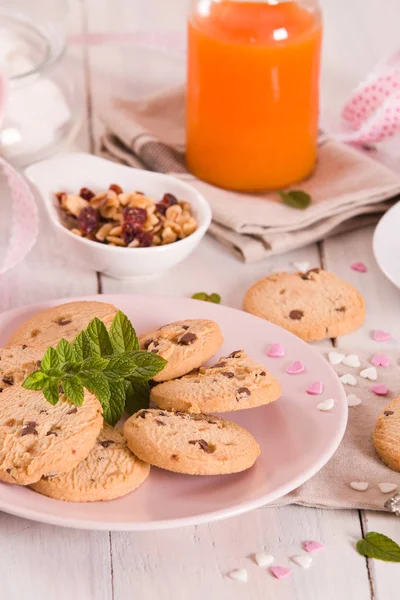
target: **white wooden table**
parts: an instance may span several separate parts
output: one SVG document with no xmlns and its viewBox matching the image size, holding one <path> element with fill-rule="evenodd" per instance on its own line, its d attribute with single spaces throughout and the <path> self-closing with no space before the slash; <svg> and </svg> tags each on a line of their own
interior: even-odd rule
<svg viewBox="0 0 400 600">
<path fill-rule="evenodd" d="M 361 511 L 327 511 L 290 506 L 282 509 L 264 508 L 236 518 L 208 525 L 155 533 L 125 533 L 89 532 L 51 527 L 0 513 L 0 597 L 5 600 L 123 600 L 134 598 L 142 600 L 223 600 L 227 599 L 278 600 L 397 600 L 399 596 L 400 565 L 363 560 L 354 549 L 355 542 L 367 531 L 380 531 L 400 541 L 400 519 L 384 514 Z M 370 345 L 370 329 L 388 329 L 400 342 L 399 293 L 380 273 L 373 259 L 371 247 L 372 229 L 365 229 L 250 266 L 243 265 L 211 239 L 206 239 L 187 261 L 160 279 L 143 284 L 120 282 L 81 268 L 57 250 L 56 239 L 43 227 L 38 243 L 25 262 L 0 280 L 0 310 L 46 299 L 98 293 L 133 292 L 187 296 L 202 289 L 221 293 L 224 304 L 239 308 L 244 293 L 249 284 L 277 266 L 290 269 L 292 261 L 310 261 L 313 266 L 323 266 L 355 284 L 366 298 L 368 314 L 365 326 L 357 332 L 335 342 L 337 346 Z M 328 111 L 338 110 L 348 93 L 375 63 L 396 47 L 399 29 L 399 0 L 324 0 L 325 28 L 324 68 L 322 81 L 324 118 Z M 96 151 L 100 127 L 96 118 L 101 102 L 114 92 L 124 76 L 130 73 L 132 93 L 144 94 L 150 85 L 157 85 L 153 70 L 144 66 L 140 52 L 131 47 L 72 48 L 75 68 L 82 81 L 82 95 L 86 105 L 85 125 L 75 147 L 87 151 Z M 70 33 L 149 30 L 183 31 L 188 0 L 71 0 Z M 252 553 L 264 549 L 282 561 L 299 552 L 299 544 L 306 539 L 319 539 L 327 545 L 308 572 L 294 567 L 292 578 L 278 582 L 246 558 Z M 250 578 L 246 585 L 226 579 L 224 573 L 239 566 L 248 567 Z M 369 267 L 368 276 L 350 271 L 349 264 L 354 260 L 363 260 Z M 395 164 L 400 152 L 398 142 L 389 145 L 390 155 L 380 157 Z M 0 225 L 0 254 L 4 246 L 6 226 L 4 222 Z M 170 73 L 162 73 L 166 83 Z"/>
</svg>

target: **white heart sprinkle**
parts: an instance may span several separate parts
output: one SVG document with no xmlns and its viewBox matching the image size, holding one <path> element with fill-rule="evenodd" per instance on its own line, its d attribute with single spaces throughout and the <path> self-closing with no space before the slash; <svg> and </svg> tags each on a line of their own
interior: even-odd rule
<svg viewBox="0 0 400 600">
<path fill-rule="evenodd" d="M 332 409 L 334 405 L 334 399 L 327 399 L 327 400 L 317 405 L 317 409 L 324 412 L 328 411 Z"/>
<path fill-rule="evenodd" d="M 398 487 L 398 485 L 397 484 L 387 483 L 379 483 L 378 486 L 381 492 L 385 494 L 388 493 L 395 491 Z"/>
<path fill-rule="evenodd" d="M 236 569 L 232 571 L 228 574 L 230 578 L 237 581 L 244 582 L 244 583 L 248 581 L 248 572 L 246 569 L 242 568 L 243 569 Z"/>
<path fill-rule="evenodd" d="M 360 372 L 360 376 L 366 379 L 373 380 L 374 382 L 377 378 L 378 377 L 376 368 L 374 367 L 369 367 Z"/>
<path fill-rule="evenodd" d="M 307 569 L 311 566 L 312 562 L 312 558 L 309 554 L 307 555 L 301 555 L 292 557 L 292 561 L 299 566 L 305 569 Z"/>
<path fill-rule="evenodd" d="M 355 354 L 350 354 L 345 357 L 342 362 L 345 365 L 351 367 L 359 367 L 361 363 L 360 362 L 359 357 Z"/>
<path fill-rule="evenodd" d="M 298 271 L 303 273 L 309 270 L 310 268 L 310 262 L 304 261 L 300 262 L 292 262 L 292 266 Z"/>
<path fill-rule="evenodd" d="M 356 379 L 353 375 L 349 374 L 344 374 L 338 379 L 344 384 L 348 384 L 346 385 L 354 386 L 357 384 L 357 380 Z"/>
<path fill-rule="evenodd" d="M 354 394 L 349 394 L 347 397 L 347 403 L 349 407 L 354 407 L 360 405 L 362 401 Z"/>
<path fill-rule="evenodd" d="M 345 356 L 344 354 L 333 351 L 330 351 L 328 355 L 329 362 L 333 365 L 336 365 L 342 363 L 342 362 L 345 358 Z"/>
<path fill-rule="evenodd" d="M 369 485 L 367 482 L 351 482 L 350 485 L 354 490 L 361 491 L 365 491 L 368 489 Z"/>
<path fill-rule="evenodd" d="M 261 567 L 267 567 L 273 564 L 274 560 L 274 556 L 261 552 L 254 555 L 254 559 L 257 565 Z"/>
</svg>

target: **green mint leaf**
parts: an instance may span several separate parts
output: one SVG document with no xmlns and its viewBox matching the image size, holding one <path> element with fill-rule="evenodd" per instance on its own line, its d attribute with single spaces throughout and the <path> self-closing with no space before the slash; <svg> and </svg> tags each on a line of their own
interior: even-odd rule
<svg viewBox="0 0 400 600">
<path fill-rule="evenodd" d="M 108 332 L 103 322 L 99 319 L 96 316 L 89 324 L 86 331 L 88 338 L 89 338 L 92 352 L 97 356 L 105 357 L 113 354 L 113 349 Z"/>
<path fill-rule="evenodd" d="M 84 398 L 84 389 L 82 384 L 77 376 L 70 377 L 65 377 L 62 382 L 62 386 L 65 396 L 74 404 L 79 406 L 82 405 Z"/>
<path fill-rule="evenodd" d="M 49 378 L 48 375 L 41 371 L 36 371 L 29 375 L 24 381 L 22 385 L 25 389 L 34 390 L 42 390 Z"/>
<path fill-rule="evenodd" d="M 111 395 L 109 383 L 106 377 L 101 372 L 97 373 L 85 373 L 81 372 L 77 377 L 78 377 L 83 386 L 96 396 L 100 403 L 104 406 L 108 404 Z"/>
<path fill-rule="evenodd" d="M 122 311 L 118 311 L 113 320 L 109 330 L 109 336 L 115 353 L 120 354 L 133 351 L 139 349 L 139 342 L 135 330 L 127 316 Z"/>
<path fill-rule="evenodd" d="M 219 304 L 221 303 L 221 297 L 220 295 L 216 293 L 213 293 L 209 295 L 208 300 L 209 302 Z"/>
<path fill-rule="evenodd" d="M 284 204 L 286 204 L 294 208 L 302 210 L 306 209 L 310 205 L 312 201 L 311 196 L 307 193 L 301 190 L 292 190 L 288 192 L 280 191 L 278 192 Z"/>
<path fill-rule="evenodd" d="M 60 367 L 60 361 L 58 357 L 57 353 L 55 349 L 51 347 L 49 347 L 46 351 L 42 359 L 40 367 L 42 371 L 47 371 L 47 370 Z"/>
<path fill-rule="evenodd" d="M 93 356 L 84 360 L 81 366 L 81 372 L 94 372 L 92 371 L 99 372 L 104 371 L 108 366 L 111 360 L 103 358 L 99 356 Z"/>
<path fill-rule="evenodd" d="M 150 387 L 148 381 L 137 380 L 132 377 L 129 381 L 125 380 L 125 391 L 126 395 L 125 408 L 126 412 L 131 415 L 144 408 L 148 408 L 150 399 Z"/>
<path fill-rule="evenodd" d="M 154 353 L 143 351 L 137 351 L 130 354 L 135 358 L 136 368 L 134 372 L 134 378 L 139 379 L 147 380 L 151 379 L 160 372 L 164 368 L 168 361 Z"/>
<path fill-rule="evenodd" d="M 73 353 L 71 345 L 66 339 L 62 338 L 59 342 L 56 347 L 56 352 L 60 362 L 63 363 L 67 363 L 72 361 L 73 359 Z"/>
<path fill-rule="evenodd" d="M 209 295 L 204 292 L 200 292 L 192 295 L 192 299 L 195 299 L 208 302 L 219 304 L 221 301 L 221 297 L 218 293 L 213 293 Z"/>
<path fill-rule="evenodd" d="M 45 397 L 47 401 L 54 405 L 58 404 L 59 396 L 59 384 L 57 379 L 48 378 L 42 390 Z"/>
<path fill-rule="evenodd" d="M 60 379 L 64 377 L 65 375 L 65 371 L 61 369 L 57 368 L 53 368 L 48 370 L 47 369 L 46 373 L 49 377 L 54 378 Z"/>
<path fill-rule="evenodd" d="M 110 397 L 109 401 L 103 404 L 103 415 L 105 422 L 112 426 L 114 426 L 119 420 L 124 412 L 125 402 L 125 387 L 124 380 L 122 379 L 116 381 L 109 381 Z"/>
<path fill-rule="evenodd" d="M 356 548 L 359 553 L 364 556 L 388 562 L 400 562 L 400 546 L 390 538 L 382 534 L 375 532 L 371 532 L 366 534 L 362 540 L 358 541 Z"/>
<path fill-rule="evenodd" d="M 75 361 L 80 362 L 88 358 L 92 355 L 91 347 L 89 339 L 85 331 L 81 331 L 74 340 L 72 344 L 72 348 Z"/>
<path fill-rule="evenodd" d="M 208 294 L 204 292 L 199 292 L 194 294 L 190 297 L 193 299 L 195 299 L 203 301 L 208 301 Z"/>
<path fill-rule="evenodd" d="M 136 360 L 136 352 L 130 353 L 121 354 L 115 357 L 110 358 L 109 363 L 106 369 L 105 374 L 109 379 L 122 378 L 127 377 L 131 375 L 135 372 L 137 367 Z"/>
</svg>

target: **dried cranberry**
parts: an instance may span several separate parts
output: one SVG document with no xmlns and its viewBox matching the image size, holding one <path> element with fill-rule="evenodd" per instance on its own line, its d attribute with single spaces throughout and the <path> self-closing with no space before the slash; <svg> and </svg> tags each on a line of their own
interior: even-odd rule
<svg viewBox="0 0 400 600">
<path fill-rule="evenodd" d="M 136 237 L 139 241 L 139 246 L 142 247 L 149 247 L 152 245 L 153 235 L 151 232 L 138 231 L 136 234 Z"/>
<path fill-rule="evenodd" d="M 130 224 L 139 229 L 141 229 L 141 226 L 146 222 L 147 216 L 147 212 L 144 208 L 136 207 L 126 207 L 123 211 L 124 222 Z"/>
<path fill-rule="evenodd" d="M 112 184 L 109 186 L 109 190 L 113 191 L 117 194 L 119 194 L 123 193 L 123 189 L 117 184 Z"/>
<path fill-rule="evenodd" d="M 136 230 L 134 226 L 130 223 L 124 223 L 122 227 L 122 234 L 121 234 L 125 244 L 127 246 L 132 242 L 135 237 L 136 233 Z"/>
<path fill-rule="evenodd" d="M 91 190 L 85 187 L 82 187 L 79 193 L 80 197 L 88 201 L 92 199 L 95 195 Z"/>
<path fill-rule="evenodd" d="M 169 207 L 178 203 L 178 201 L 174 195 L 169 193 L 165 193 L 161 201 L 156 204 L 156 209 L 160 214 L 165 215 L 166 211 Z"/>
<path fill-rule="evenodd" d="M 84 233 L 89 234 L 94 232 L 97 230 L 99 222 L 99 215 L 97 210 L 90 206 L 83 208 L 79 215 L 78 220 L 79 229 Z"/>
</svg>

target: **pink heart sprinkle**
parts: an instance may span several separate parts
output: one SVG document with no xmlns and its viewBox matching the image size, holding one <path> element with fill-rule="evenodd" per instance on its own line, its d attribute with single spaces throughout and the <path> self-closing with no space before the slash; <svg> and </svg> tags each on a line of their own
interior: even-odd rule
<svg viewBox="0 0 400 600">
<path fill-rule="evenodd" d="M 355 262 L 351 264 L 350 267 L 352 270 L 357 271 L 363 273 L 367 272 L 367 268 L 365 264 L 362 262 Z"/>
<path fill-rule="evenodd" d="M 392 340 L 392 336 L 389 332 L 385 332 L 381 330 L 376 330 L 372 332 L 372 337 L 375 341 L 380 342 L 384 342 Z"/>
<path fill-rule="evenodd" d="M 287 567 L 275 566 L 270 568 L 270 570 L 274 577 L 278 579 L 284 579 L 288 577 L 291 573 L 291 569 Z"/>
<path fill-rule="evenodd" d="M 287 373 L 291 375 L 295 375 L 304 372 L 304 364 L 300 361 L 294 361 L 287 369 Z"/>
<path fill-rule="evenodd" d="M 371 391 L 377 395 L 380 396 L 385 396 L 387 395 L 389 391 L 387 386 L 385 385 L 387 384 L 376 384 L 371 386 Z"/>
<path fill-rule="evenodd" d="M 272 345 L 269 349 L 267 353 L 267 356 L 273 358 L 277 358 L 284 357 L 285 353 L 285 349 L 284 348 L 281 344 L 277 343 Z"/>
<path fill-rule="evenodd" d="M 324 545 L 316 541 L 307 541 L 303 544 L 305 551 L 306 551 L 310 553 L 317 552 L 318 552 L 324 549 L 325 547 Z"/>
<path fill-rule="evenodd" d="M 307 387 L 306 390 L 307 393 L 313 395 L 319 395 L 323 393 L 324 389 L 324 384 L 320 381 L 316 381 Z"/>
<path fill-rule="evenodd" d="M 375 366 L 377 366 L 388 367 L 390 364 L 390 360 L 388 356 L 386 354 L 383 353 L 374 355 L 370 362 Z"/>
</svg>

